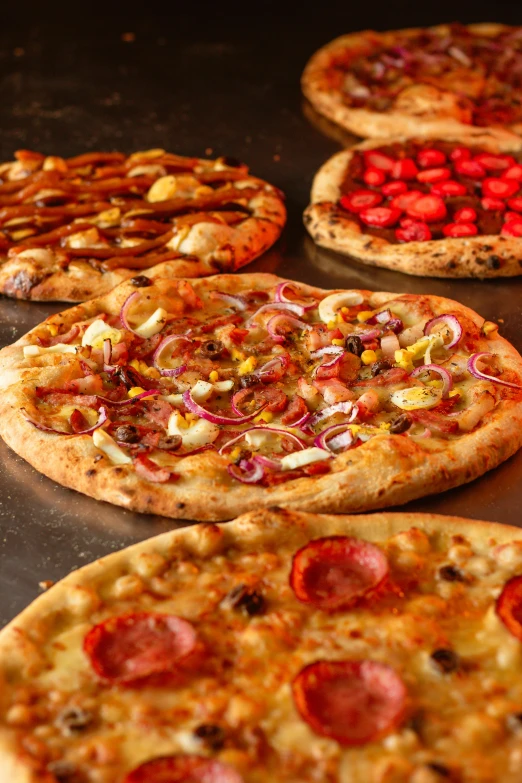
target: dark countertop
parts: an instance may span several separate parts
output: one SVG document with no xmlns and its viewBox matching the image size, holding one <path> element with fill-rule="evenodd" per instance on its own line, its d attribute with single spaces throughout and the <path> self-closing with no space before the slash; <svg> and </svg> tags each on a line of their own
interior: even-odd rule
<svg viewBox="0 0 522 783">
<path fill-rule="evenodd" d="M 501 332 L 522 351 L 522 278 L 503 281 L 450 281 L 410 277 L 345 261 L 341 255 L 315 248 L 300 221 L 314 172 L 341 144 L 323 133 L 304 116 L 299 87 L 300 72 L 311 52 L 338 34 L 367 27 L 388 28 L 440 22 L 457 18 L 463 21 L 491 21 L 490 4 L 440 1 L 434 6 L 410 2 L 359 4 L 266 2 L 254 7 L 232 0 L 227 3 L 154 3 L 154 17 L 121 3 L 90 4 L 75 15 L 68 3 L 19 2 L 3 9 L 0 30 L 1 137 L 0 160 L 11 160 L 15 148 L 32 148 L 66 157 L 87 150 L 120 148 L 126 152 L 160 146 L 187 155 L 228 154 L 245 160 L 256 174 L 283 188 L 288 198 L 289 224 L 278 246 L 247 268 L 252 271 L 268 271 L 326 287 L 351 287 L 439 294 L 460 300 L 491 320 L 503 319 Z M 0 626 L 37 596 L 39 580 L 55 579 L 105 553 L 170 528 L 171 520 L 136 515 L 67 490 L 44 478 L 0 443 Z M 493 472 L 467 486 L 408 505 L 409 509 L 447 513 L 520 524 L 522 453 Z M 62 305 L 29 304 L 0 298 L 0 346 L 11 342 Z M 522 25 L 521 3 L 497 2 L 493 7 L 498 21 Z"/>
</svg>

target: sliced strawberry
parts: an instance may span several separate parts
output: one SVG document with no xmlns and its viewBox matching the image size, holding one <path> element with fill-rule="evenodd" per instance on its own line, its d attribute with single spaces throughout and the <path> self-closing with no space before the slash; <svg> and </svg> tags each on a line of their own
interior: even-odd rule
<svg viewBox="0 0 522 783">
<path fill-rule="evenodd" d="M 395 233 L 398 240 L 402 242 L 421 241 L 428 241 L 432 239 L 432 235 L 429 226 L 424 222 L 410 220 L 408 225 L 403 226 L 403 223 L 407 221 L 401 221 L 401 228 L 396 229 Z"/>
<path fill-rule="evenodd" d="M 513 221 L 517 221 L 518 222 L 521 218 L 522 220 L 522 216 L 516 212 L 508 211 L 503 216 L 505 224 Z"/>
<path fill-rule="evenodd" d="M 488 211 L 501 211 L 506 208 L 506 204 L 501 199 L 488 197 L 481 199 L 481 204 L 483 208 Z"/>
<path fill-rule="evenodd" d="M 421 182 L 428 183 L 440 182 L 449 179 L 451 175 L 450 169 L 446 167 L 442 167 L 438 168 L 432 168 L 422 171 L 417 174 L 417 180 Z"/>
<path fill-rule="evenodd" d="M 515 164 L 515 160 L 512 156 L 506 155 L 497 155 L 489 153 L 480 153 L 474 157 L 474 160 L 483 166 L 487 171 L 498 172 L 504 171 L 514 164 Z"/>
<path fill-rule="evenodd" d="M 417 190 L 412 190 L 397 196 L 391 200 L 391 206 L 397 209 L 406 210 L 408 207 L 422 196 L 424 195 L 421 191 Z"/>
<path fill-rule="evenodd" d="M 450 155 L 451 160 L 455 162 L 460 161 L 471 160 L 471 152 L 468 148 L 461 146 L 454 148 Z"/>
<path fill-rule="evenodd" d="M 368 150 L 364 152 L 365 164 L 367 168 L 377 168 L 389 172 L 391 172 L 395 162 L 393 158 L 383 153 L 376 150 Z"/>
<path fill-rule="evenodd" d="M 522 237 L 522 216 L 517 220 L 512 220 L 504 224 L 502 228 L 501 233 L 503 236 Z"/>
<path fill-rule="evenodd" d="M 389 227 L 395 225 L 398 221 L 401 214 L 401 210 L 393 207 L 375 207 L 362 210 L 359 214 L 361 220 L 368 225 L 375 227 Z"/>
<path fill-rule="evenodd" d="M 513 196 L 519 191 L 520 187 L 519 183 L 515 180 L 509 180 L 491 177 L 484 180 L 482 186 L 483 195 L 488 197 L 505 199 Z"/>
<path fill-rule="evenodd" d="M 446 161 L 446 155 L 441 151 L 433 148 L 429 148 L 420 151 L 417 156 L 417 162 L 422 168 L 426 168 L 436 166 L 442 166 Z"/>
<path fill-rule="evenodd" d="M 476 210 L 470 207 L 463 207 L 455 212 L 454 221 L 458 223 L 471 223 L 477 221 L 477 214 Z"/>
<path fill-rule="evenodd" d="M 407 180 L 415 179 L 418 173 L 418 169 L 415 162 L 412 158 L 405 158 L 395 162 L 391 172 L 392 179 Z"/>
<path fill-rule="evenodd" d="M 343 208 L 356 214 L 365 208 L 377 206 L 383 199 L 382 195 L 374 191 L 361 189 L 359 190 L 353 191 L 348 194 L 341 197 L 340 203 Z"/>
<path fill-rule="evenodd" d="M 443 227 L 443 232 L 446 237 L 463 237 L 478 235 L 478 229 L 476 225 L 472 223 L 465 223 L 450 223 Z"/>
<path fill-rule="evenodd" d="M 423 195 L 407 207 L 407 214 L 412 218 L 427 222 L 435 222 L 444 219 L 447 213 L 446 207 L 443 201 L 440 197 L 431 194 L 429 195 Z"/>
<path fill-rule="evenodd" d="M 513 179 L 522 182 L 522 165 L 518 164 L 511 166 L 501 174 L 503 179 Z"/>
<path fill-rule="evenodd" d="M 467 189 L 463 184 L 453 180 L 447 180 L 442 182 L 436 183 L 431 187 L 431 194 L 443 197 L 452 197 L 463 196 L 467 194 Z"/>
<path fill-rule="evenodd" d="M 476 179 L 480 179 L 486 176 L 486 169 L 479 162 L 472 160 L 460 160 L 455 163 L 455 169 L 459 174 Z"/>
<path fill-rule="evenodd" d="M 509 199 L 507 203 L 508 203 L 509 208 L 515 211 L 516 212 L 522 212 L 522 197 L 517 197 L 515 198 Z"/>
<path fill-rule="evenodd" d="M 387 183 L 382 186 L 381 191 L 385 196 L 396 196 L 404 193 L 409 189 L 406 183 L 402 181 L 396 181 L 394 182 Z"/>
<path fill-rule="evenodd" d="M 379 186 L 385 183 L 386 179 L 386 175 L 384 171 L 380 169 L 375 168 L 371 168 L 366 170 L 363 176 L 364 181 L 367 185 L 372 186 Z"/>
</svg>

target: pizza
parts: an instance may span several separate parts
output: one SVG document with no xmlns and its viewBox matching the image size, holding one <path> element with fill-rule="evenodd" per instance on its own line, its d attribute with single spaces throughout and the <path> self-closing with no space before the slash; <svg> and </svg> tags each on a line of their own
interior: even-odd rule
<svg viewBox="0 0 522 783">
<path fill-rule="evenodd" d="M 277 240 L 285 223 L 286 215 L 282 192 L 250 174 L 247 167 L 235 159 L 226 157 L 211 160 L 179 156 L 160 149 L 151 149 L 126 156 L 119 152 L 90 152 L 66 159 L 26 150 L 16 152 L 16 161 L 0 164 L 0 292 L 10 297 L 40 301 L 57 300 L 75 302 L 102 295 L 124 280 L 138 274 L 148 274 L 151 269 L 167 261 L 179 276 L 194 277 L 236 270 L 264 252 Z"/>
<path fill-rule="evenodd" d="M 314 179 L 310 203 L 304 214 L 305 226 L 318 244 L 354 257 L 365 263 L 420 276 L 454 277 L 504 277 L 522 274 L 522 147 L 520 143 L 509 153 L 500 151 L 498 144 L 492 142 L 478 146 L 452 140 L 391 139 L 386 142 L 368 141 L 336 154 L 323 165 Z"/>
<path fill-rule="evenodd" d="M 436 138 L 459 132 L 472 139 L 496 138 L 500 143 L 511 143 L 513 137 L 522 132 L 522 28 L 496 24 L 445 24 L 425 29 L 417 28 L 384 32 L 364 31 L 341 36 L 325 46 L 312 56 L 302 76 L 302 87 L 306 97 L 318 111 L 359 136 L 375 138 L 386 138 L 398 135 Z"/>
<path fill-rule="evenodd" d="M 0 633 L 0 775 L 10 783 L 311 783 L 517 783 L 520 779 L 522 688 L 519 674 L 522 657 L 522 530 L 508 526 L 433 515 L 386 513 L 358 517 L 316 515 L 271 509 L 251 513 L 224 525 L 203 524 L 167 533 L 108 556 L 73 573 L 46 592 Z"/>
<path fill-rule="evenodd" d="M 242 512 L 277 505 L 298 510 L 326 512 L 358 511 L 398 504 L 468 482 L 512 455 L 522 444 L 522 359 L 498 333 L 497 326 L 456 302 L 440 297 L 360 291 L 327 291 L 260 273 L 189 280 L 158 276 L 132 278 L 107 295 L 52 316 L 0 354 L 0 434 L 8 445 L 38 470 L 63 485 L 130 509 L 184 519 L 227 520 Z"/>
</svg>

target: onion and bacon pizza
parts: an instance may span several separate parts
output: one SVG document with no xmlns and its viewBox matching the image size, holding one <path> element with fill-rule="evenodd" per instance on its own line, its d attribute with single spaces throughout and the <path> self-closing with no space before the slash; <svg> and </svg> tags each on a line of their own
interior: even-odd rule
<svg viewBox="0 0 522 783">
<path fill-rule="evenodd" d="M 190 280 L 136 276 L 107 295 L 52 316 L 0 353 L 0 433 L 8 445 L 40 471 L 65 486 L 130 509 L 186 519 L 227 520 L 243 512 L 275 504 L 294 509 L 321 512 L 359 511 L 397 504 L 470 481 L 512 455 L 522 444 L 522 359 L 499 334 L 496 325 L 454 301 L 435 296 L 403 295 L 356 290 L 331 292 L 259 273 Z"/>
<path fill-rule="evenodd" d="M 167 260 L 180 276 L 197 277 L 240 268 L 264 252 L 277 240 L 285 223 L 286 215 L 282 192 L 250 174 L 247 167 L 234 159 L 226 157 L 210 160 L 179 156 L 160 149 L 152 149 L 127 156 L 118 152 L 93 152 L 66 159 L 25 150 L 17 152 L 15 161 L 0 165 L 0 292 L 19 299 L 81 301 L 106 293 L 117 284 L 139 272 L 145 273 Z"/>
<path fill-rule="evenodd" d="M 519 783 L 522 748 L 522 530 L 508 526 L 433 515 L 386 513 L 353 517 L 312 515 L 273 509 L 254 512 L 225 525 L 203 524 L 170 532 L 108 556 L 69 575 L 34 602 L 0 634 L 0 776 L 8 783 L 281 783 Z"/>
<path fill-rule="evenodd" d="M 304 214 L 305 225 L 316 242 L 320 245 L 352 256 L 365 263 L 420 276 L 455 277 L 504 277 L 522 274 L 522 144 L 515 145 L 509 153 L 500 151 L 498 144 L 491 142 L 478 146 L 447 140 L 391 139 L 386 142 L 368 141 L 336 154 L 323 165 L 314 179 L 310 203 Z"/>
<path fill-rule="evenodd" d="M 424 29 L 414 28 L 386 32 L 364 31 L 341 36 L 322 48 L 312 56 L 302 76 L 303 93 L 318 111 L 357 135 L 372 138 L 385 138 L 397 135 L 431 137 L 441 137 L 458 132 L 465 134 L 469 140 L 495 137 L 503 144 L 522 132 L 522 28 L 490 23 L 468 25 L 446 24 Z"/>
</svg>

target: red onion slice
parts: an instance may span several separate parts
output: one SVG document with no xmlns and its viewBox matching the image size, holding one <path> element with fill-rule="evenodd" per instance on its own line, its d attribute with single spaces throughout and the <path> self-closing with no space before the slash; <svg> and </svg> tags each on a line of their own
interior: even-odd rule
<svg viewBox="0 0 522 783">
<path fill-rule="evenodd" d="M 351 414 L 348 423 L 353 422 L 358 413 L 358 407 L 350 401 L 343 401 L 325 408 L 311 416 L 306 425 L 307 429 L 314 426 L 320 422 L 328 418 L 337 413 L 341 413 L 346 415 Z"/>
<path fill-rule="evenodd" d="M 269 470 L 278 471 L 282 470 L 282 466 L 280 462 L 276 459 L 272 459 L 263 455 L 256 454 L 252 457 L 252 461 L 258 463 Z"/>
<path fill-rule="evenodd" d="M 333 357 L 334 358 L 327 362 L 322 363 L 316 367 L 313 373 L 313 377 L 315 377 L 318 371 L 323 369 L 332 368 L 339 364 L 342 360 L 344 352 L 343 350 L 343 354 L 338 355 Z"/>
<path fill-rule="evenodd" d="M 484 373 L 478 369 L 477 364 L 481 359 L 494 357 L 494 354 L 487 352 L 480 352 L 472 355 L 468 360 L 467 369 L 475 378 L 487 380 L 509 388 L 522 389 L 522 386 L 511 382 L 504 381 L 496 377 Z"/>
<path fill-rule="evenodd" d="M 138 299 L 139 299 L 141 294 L 140 291 L 135 291 L 126 299 L 122 306 L 120 313 L 120 319 L 122 324 L 125 329 L 131 332 L 142 339 L 141 335 L 131 327 L 128 318 L 129 311 L 132 304 Z"/>
<path fill-rule="evenodd" d="M 353 332 L 353 336 L 359 337 L 363 343 L 372 341 L 380 337 L 381 333 L 379 329 L 368 330 L 370 331 L 357 332 Z"/>
<path fill-rule="evenodd" d="M 280 343 L 284 342 L 286 338 L 278 333 L 277 329 L 281 324 L 285 323 L 289 324 L 293 327 L 306 330 L 310 330 L 311 326 L 308 324 L 291 315 L 282 313 L 272 317 L 266 324 L 267 331 L 275 342 Z"/>
<path fill-rule="evenodd" d="M 261 382 L 268 383 L 279 381 L 284 375 L 290 363 L 290 357 L 286 354 L 282 354 L 267 362 L 260 368 L 258 368 L 254 374 Z"/>
<path fill-rule="evenodd" d="M 103 354 L 104 366 L 111 366 L 112 350 L 112 343 L 110 339 L 105 339 L 103 345 Z"/>
<path fill-rule="evenodd" d="M 228 473 L 234 478 L 244 484 L 257 484 L 264 478 L 265 472 L 264 466 L 252 460 L 242 460 L 238 466 L 231 464 L 227 466 Z"/>
<path fill-rule="evenodd" d="M 449 328 L 453 335 L 452 339 L 449 343 L 445 343 L 444 348 L 451 348 L 457 345 L 462 338 L 463 330 L 461 325 L 456 316 L 449 314 L 443 314 L 432 319 L 427 322 L 424 328 L 424 334 L 429 335 L 434 326 L 444 324 Z"/>
<path fill-rule="evenodd" d="M 274 302 L 263 305 L 247 320 L 246 325 L 247 326 L 251 325 L 253 321 L 257 318 L 257 316 L 265 312 L 274 311 L 282 311 L 290 315 L 302 316 L 305 312 L 303 306 L 290 303 Z"/>
<path fill-rule="evenodd" d="M 266 403 L 259 408 L 254 413 L 233 418 L 222 416 L 209 412 L 201 406 L 192 398 L 191 391 L 187 390 L 183 395 L 183 402 L 189 411 L 212 423 L 220 425 L 229 425 L 249 423 L 266 407 Z"/>
<path fill-rule="evenodd" d="M 79 335 L 80 329 L 78 325 L 73 325 L 69 330 L 69 331 L 63 334 L 59 334 L 46 341 L 49 346 L 60 344 L 69 344 Z"/>
<path fill-rule="evenodd" d="M 289 300 L 284 291 L 290 286 L 295 287 L 295 283 L 287 281 L 279 284 L 276 288 L 274 298 L 276 302 L 280 303 L 291 304 L 295 304 L 302 307 L 305 312 L 309 310 L 315 309 L 317 306 L 317 302 L 309 303 L 301 301 L 297 302 L 293 300 Z"/>
<path fill-rule="evenodd" d="M 243 296 L 235 294 L 232 294 L 216 290 L 212 290 L 209 295 L 211 299 L 219 299 L 225 302 L 231 306 L 236 308 L 241 311 L 247 310 L 248 304 Z"/>
<path fill-rule="evenodd" d="M 327 345 L 315 351 L 311 352 L 310 356 L 315 359 L 321 357 L 325 355 L 340 355 L 345 352 L 342 346 L 331 345 Z"/>
<path fill-rule="evenodd" d="M 27 421 L 38 429 L 43 431 L 61 435 L 74 436 L 89 434 L 103 425 L 108 420 L 108 412 L 105 407 L 101 406 L 99 410 L 99 415 L 98 419 L 94 425 L 84 430 L 76 432 L 65 432 L 42 424 L 32 419 L 28 416 L 23 416 Z"/>
<path fill-rule="evenodd" d="M 335 454 L 340 449 L 348 448 L 355 443 L 357 439 L 351 430 L 349 424 L 344 423 L 330 426 L 317 436 L 314 441 L 314 445 Z"/>
<path fill-rule="evenodd" d="M 410 377 L 419 377 L 423 372 L 430 371 L 438 373 L 443 381 L 442 396 L 443 398 L 447 398 L 449 393 L 453 387 L 453 379 L 451 373 L 444 368 L 436 364 L 428 364 L 426 365 L 422 365 L 416 368 L 410 373 Z"/>
<path fill-rule="evenodd" d="M 287 438 L 297 447 L 297 450 L 304 450 L 308 445 L 300 438 L 294 434 L 286 430 L 279 428 L 270 427 L 262 425 L 258 425 L 246 429 L 240 433 L 234 438 L 230 440 L 220 448 L 218 453 L 223 456 L 228 448 L 234 445 L 245 437 L 247 433 L 254 431 L 261 431 L 275 433 Z"/>
<path fill-rule="evenodd" d="M 162 368 L 159 363 L 161 355 L 166 347 L 172 343 L 177 341 L 181 341 L 189 343 L 193 341 L 188 337 L 184 335 L 169 335 L 161 341 L 153 355 L 153 364 L 163 376 L 175 377 L 183 373 L 186 369 L 186 363 L 176 368 Z"/>
</svg>

